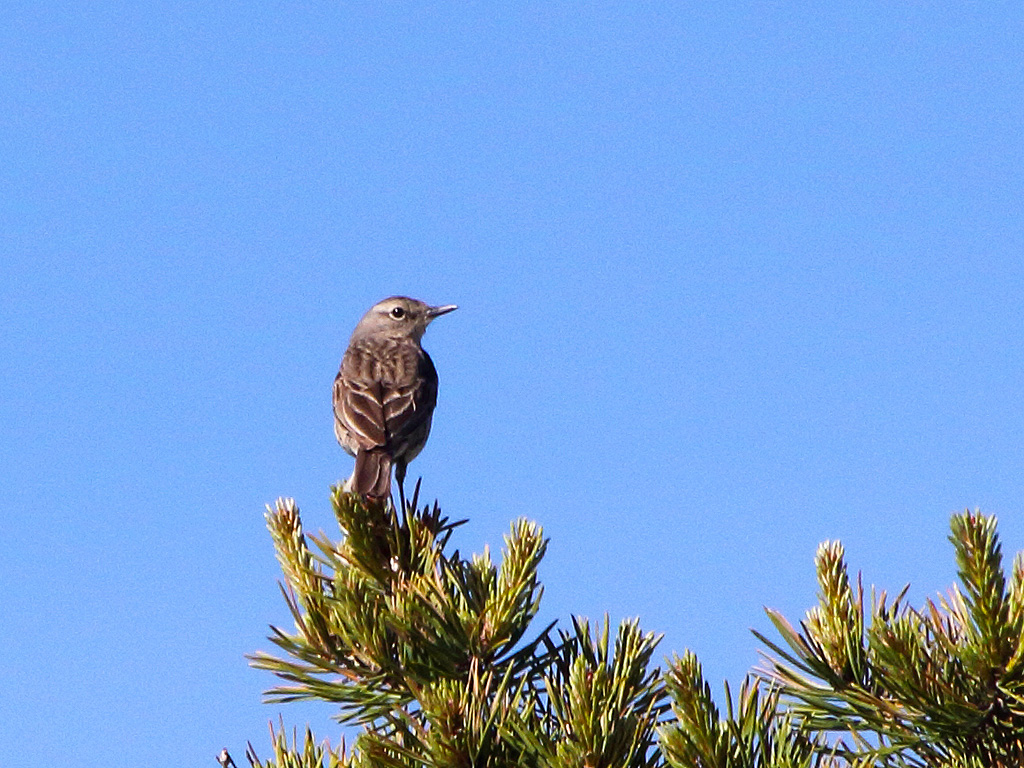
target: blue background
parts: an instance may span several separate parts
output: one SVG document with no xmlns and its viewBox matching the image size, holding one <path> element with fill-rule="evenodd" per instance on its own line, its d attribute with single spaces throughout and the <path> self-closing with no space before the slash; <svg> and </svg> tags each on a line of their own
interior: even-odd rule
<svg viewBox="0 0 1024 768">
<path fill-rule="evenodd" d="M 514 517 L 534 518 L 550 537 L 541 620 L 639 616 L 645 629 L 666 633 L 661 652 L 697 651 L 716 690 L 759 662 L 750 627 L 766 630 L 765 604 L 797 620 L 816 599 L 812 557 L 820 540 L 840 538 L 865 582 L 896 591 L 909 581 L 914 604 L 955 581 L 947 518 L 967 506 L 998 515 L 1007 555 L 1024 548 L 1021 391 L 1024 270 L 1024 11 L 1019 4 L 722 2 L 466 3 L 265 2 L 13 3 L 0 27 L 0 357 L 0 471 L 5 507 L 0 562 L 0 750 L 5 765 L 210 766 L 223 745 L 240 761 L 247 739 L 266 757 L 270 718 L 338 739 L 328 706 L 260 704 L 273 678 L 248 668 L 243 654 L 267 648 L 267 624 L 290 625 L 262 512 L 278 495 L 297 497 L 308 529 L 334 531 L 327 489 L 352 469 L 331 433 L 330 385 L 353 325 L 374 301 L 397 292 L 461 307 L 432 326 L 424 341 L 442 377 L 432 441 L 409 471 L 453 518 L 470 518 L 454 540 L 463 552 L 498 548 Z"/>
</svg>

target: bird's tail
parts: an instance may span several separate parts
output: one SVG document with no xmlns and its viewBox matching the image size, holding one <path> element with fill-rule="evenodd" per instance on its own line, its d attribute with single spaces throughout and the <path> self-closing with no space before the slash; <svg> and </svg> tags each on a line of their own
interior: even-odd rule
<svg viewBox="0 0 1024 768">
<path fill-rule="evenodd" d="M 346 484 L 346 491 L 379 498 L 390 498 L 392 458 L 387 452 L 373 450 L 369 451 L 360 450 L 357 454 L 353 473 Z"/>
</svg>

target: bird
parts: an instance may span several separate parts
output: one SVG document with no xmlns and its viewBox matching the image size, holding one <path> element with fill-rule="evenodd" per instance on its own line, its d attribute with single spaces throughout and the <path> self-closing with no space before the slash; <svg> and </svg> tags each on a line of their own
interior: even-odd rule
<svg viewBox="0 0 1024 768">
<path fill-rule="evenodd" d="M 217 760 L 223 768 L 228 768 L 229 765 L 232 768 L 237 768 L 233 760 L 228 752 L 227 748 L 223 748 L 217 756 Z"/>
<path fill-rule="evenodd" d="M 422 301 L 403 296 L 392 296 L 377 303 L 367 311 L 354 329 L 333 385 L 333 402 L 335 435 L 340 445 L 355 458 L 355 467 L 345 486 L 346 491 L 380 499 L 390 498 L 392 466 L 398 483 L 401 502 L 404 507 L 404 480 L 407 466 L 423 449 L 429 434 L 438 391 L 438 377 L 431 358 L 421 346 L 422 335 L 433 320 L 458 308 L 453 304 L 430 306 Z"/>
</svg>

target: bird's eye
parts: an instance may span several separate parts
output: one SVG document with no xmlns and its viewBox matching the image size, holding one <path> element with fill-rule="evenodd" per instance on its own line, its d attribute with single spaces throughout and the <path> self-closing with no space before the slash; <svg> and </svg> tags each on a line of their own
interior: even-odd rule
<svg viewBox="0 0 1024 768">
<path fill-rule="evenodd" d="M 401 307 L 395 307 L 391 310 L 390 314 L 393 318 L 397 319 L 401 319 L 405 314 L 405 310 Z"/>
</svg>

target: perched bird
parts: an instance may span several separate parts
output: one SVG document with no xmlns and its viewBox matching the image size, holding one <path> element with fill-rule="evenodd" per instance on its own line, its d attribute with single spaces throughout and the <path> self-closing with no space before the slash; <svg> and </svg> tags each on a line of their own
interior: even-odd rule
<svg viewBox="0 0 1024 768">
<path fill-rule="evenodd" d="M 228 768 L 229 765 L 232 768 L 237 768 L 227 749 L 223 748 L 217 757 L 217 760 L 223 768 Z"/>
<path fill-rule="evenodd" d="M 455 305 L 432 306 L 408 297 L 394 296 L 377 303 L 362 318 L 353 332 L 333 386 L 333 401 L 336 437 L 341 446 L 356 459 L 353 473 L 346 484 L 346 490 L 379 498 L 390 497 L 392 465 L 401 495 L 407 464 L 417 456 L 427 441 L 437 397 L 438 377 L 430 356 L 421 348 L 421 339 L 431 320 L 457 309 Z"/>
</svg>

